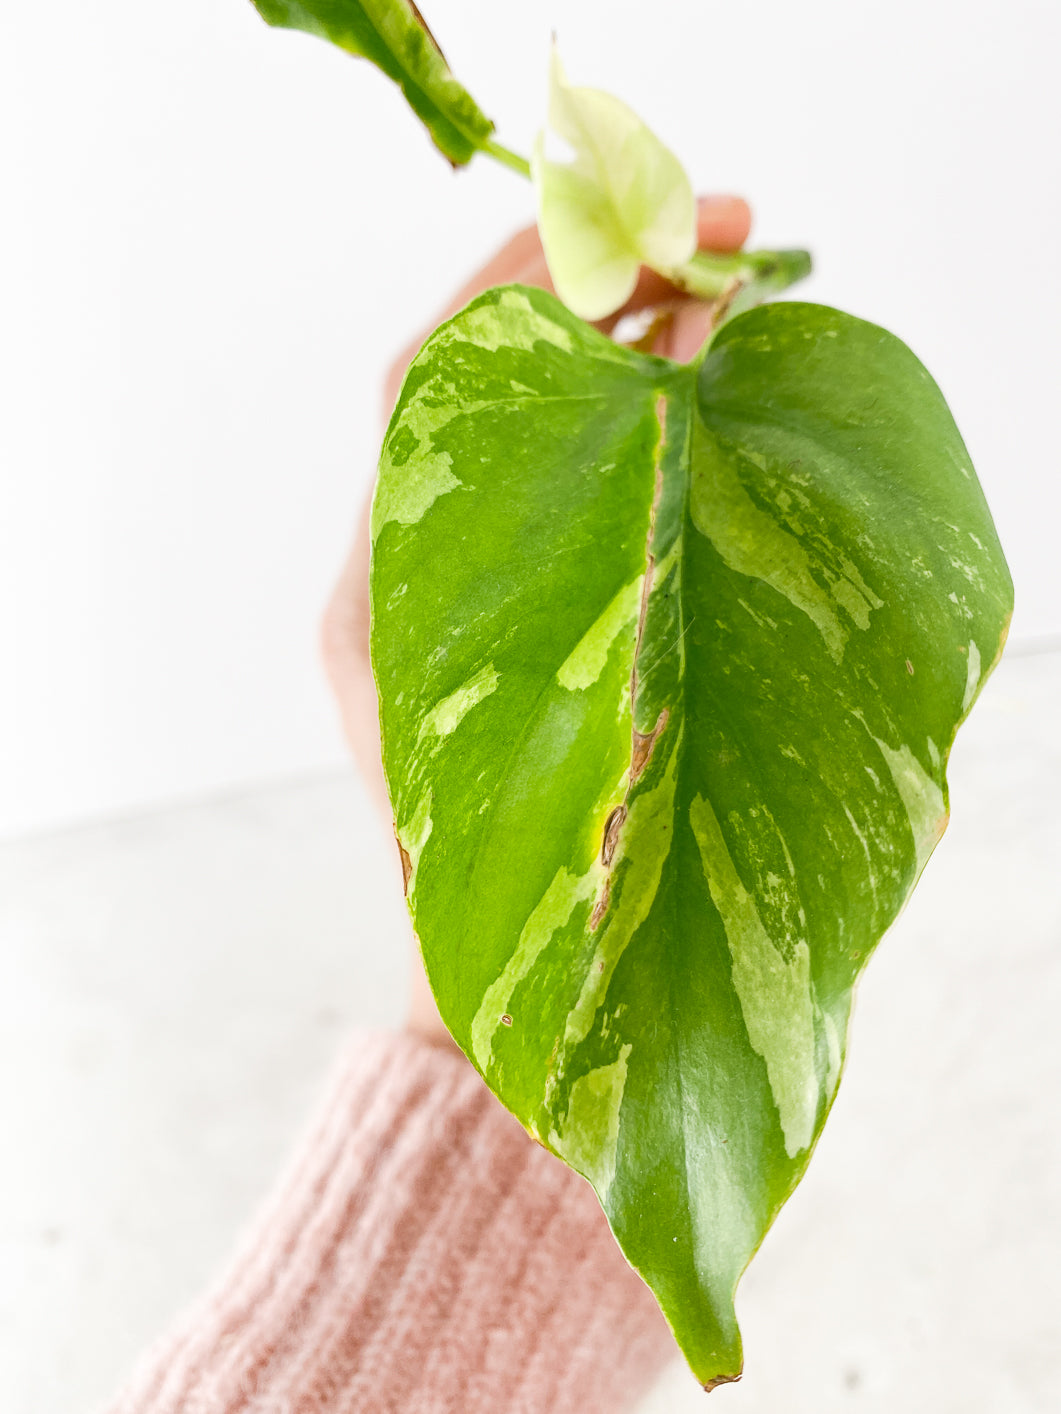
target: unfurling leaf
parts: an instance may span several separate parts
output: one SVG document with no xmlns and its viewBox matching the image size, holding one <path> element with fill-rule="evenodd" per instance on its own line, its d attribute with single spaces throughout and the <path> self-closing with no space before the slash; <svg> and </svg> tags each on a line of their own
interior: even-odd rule
<svg viewBox="0 0 1061 1414">
<path fill-rule="evenodd" d="M 424 123 L 437 147 L 456 165 L 463 164 L 486 145 L 494 126 L 452 73 L 416 7 L 407 0 L 251 0 L 269 25 L 303 31 L 325 38 L 353 55 L 367 58 L 400 86 L 409 104 Z"/>
<path fill-rule="evenodd" d="M 684 265 L 696 250 L 696 209 L 691 185 L 679 161 L 626 105 L 608 93 L 568 85 L 555 48 L 551 59 L 549 124 L 573 151 L 571 162 L 557 162 L 545 156 L 545 134 L 538 137 L 531 165 L 538 196 L 540 234 L 550 273 L 559 296 L 576 314 L 593 321 L 616 311 L 633 293 L 641 264 L 666 272 Z"/>
<path fill-rule="evenodd" d="M 702 1384 L 735 1378 L 742 1364 L 733 1300 L 739 1276 L 805 1168 L 839 1084 L 855 980 L 910 893 L 947 820 L 946 760 L 955 734 L 1002 648 L 1012 589 L 988 509 L 942 395 L 910 350 L 883 330 L 828 308 L 790 302 L 742 313 L 717 333 L 702 362 L 684 367 L 614 346 L 541 291 L 511 286 L 484 294 L 435 333 L 412 363 L 385 441 L 373 514 L 372 652 L 380 695 L 385 767 L 407 874 L 408 901 L 443 1020 L 496 1093 L 534 1135 L 592 1182 L 624 1253 L 651 1286 Z"/>
</svg>

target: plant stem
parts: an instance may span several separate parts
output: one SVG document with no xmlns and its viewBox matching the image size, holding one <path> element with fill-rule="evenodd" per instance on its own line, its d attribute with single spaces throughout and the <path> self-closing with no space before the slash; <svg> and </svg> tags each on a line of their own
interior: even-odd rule
<svg viewBox="0 0 1061 1414">
<path fill-rule="evenodd" d="M 529 179 L 531 174 L 529 162 L 525 158 L 488 138 L 480 147 L 481 151 L 503 165 Z"/>
<path fill-rule="evenodd" d="M 759 299 L 767 293 L 780 291 L 808 275 L 811 269 L 811 259 L 808 252 L 801 250 L 738 252 L 726 254 L 703 251 L 697 251 L 687 264 L 668 274 L 668 278 L 687 293 L 706 300 L 715 300 L 743 286 L 750 287 Z"/>
<path fill-rule="evenodd" d="M 685 266 L 676 271 L 667 272 L 667 278 L 693 297 L 706 301 L 712 306 L 710 329 L 704 343 L 689 366 L 697 367 L 703 361 L 718 331 L 726 322 L 808 275 L 812 268 L 811 255 L 805 250 L 738 252 L 726 254 L 698 250 Z"/>
</svg>

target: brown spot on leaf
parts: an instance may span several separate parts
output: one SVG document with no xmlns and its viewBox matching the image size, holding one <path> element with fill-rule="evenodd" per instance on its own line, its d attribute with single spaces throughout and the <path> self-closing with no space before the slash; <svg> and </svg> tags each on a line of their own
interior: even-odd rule
<svg viewBox="0 0 1061 1414">
<path fill-rule="evenodd" d="M 627 817 L 628 812 L 625 804 L 620 804 L 613 809 L 607 819 L 604 829 L 601 850 L 601 861 L 606 867 L 610 866 L 615 853 L 621 828 Z"/>
<path fill-rule="evenodd" d="M 911 660 L 907 659 L 905 663 L 906 670 L 909 675 L 914 675 L 914 668 Z"/>
<path fill-rule="evenodd" d="M 399 851 L 401 862 L 403 877 L 403 891 L 406 897 L 408 896 L 409 885 L 412 874 L 412 864 L 409 854 L 402 844 L 400 840 L 395 836 Z"/>
<path fill-rule="evenodd" d="M 500 1020 L 502 1025 L 508 1026 L 510 1027 L 513 1023 L 512 1016 L 506 1013 L 501 1016 Z"/>
<path fill-rule="evenodd" d="M 665 728 L 669 719 L 669 709 L 664 708 L 660 713 L 651 732 L 644 734 L 634 729 L 632 733 L 632 746 L 630 776 L 631 785 L 639 778 L 651 757 L 656 741 Z"/>
</svg>

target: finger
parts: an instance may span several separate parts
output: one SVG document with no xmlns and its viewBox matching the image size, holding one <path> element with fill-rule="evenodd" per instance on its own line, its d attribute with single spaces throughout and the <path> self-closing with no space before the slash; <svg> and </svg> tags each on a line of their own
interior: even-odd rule
<svg viewBox="0 0 1061 1414">
<path fill-rule="evenodd" d="M 371 800 L 385 823 L 390 823 L 391 813 L 381 766 L 377 695 L 370 662 L 369 643 L 370 618 L 368 594 L 369 564 L 369 526 L 370 502 L 365 501 L 351 548 L 321 621 L 321 649 L 325 668 L 340 712 L 341 724 Z"/>
<path fill-rule="evenodd" d="M 450 303 L 444 317 L 450 317 L 477 295 L 494 286 L 510 283 L 538 283 L 531 275 L 536 274 L 548 282 L 548 272 L 537 227 L 533 225 L 522 229 L 513 236 L 500 251 L 465 284 Z"/>
<path fill-rule="evenodd" d="M 711 331 L 714 312 L 712 306 L 700 302 L 687 301 L 677 309 L 654 352 L 662 354 L 677 363 L 686 363 L 692 360 L 702 347 Z"/>
<path fill-rule="evenodd" d="M 698 248 L 725 254 L 738 250 L 748 238 L 751 226 L 751 212 L 748 203 L 741 197 L 729 195 L 700 196 L 697 206 Z"/>
</svg>

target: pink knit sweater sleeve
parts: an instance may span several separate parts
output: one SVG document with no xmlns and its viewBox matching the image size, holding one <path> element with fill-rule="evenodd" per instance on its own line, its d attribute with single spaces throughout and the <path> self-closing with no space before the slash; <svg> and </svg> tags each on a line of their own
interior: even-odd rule
<svg viewBox="0 0 1061 1414">
<path fill-rule="evenodd" d="M 411 1036 L 378 1034 L 358 1038 L 344 1056 L 323 1105 L 291 1167 L 219 1281 L 145 1361 L 107 1414 L 465 1414 L 610 1414 L 630 1408 L 676 1349 L 649 1291 L 624 1262 L 589 1186 L 536 1144 L 499 1105 L 463 1058 Z"/>
</svg>

